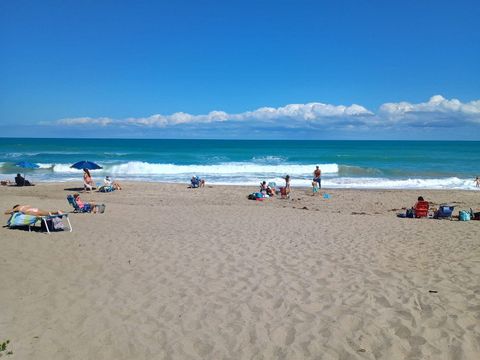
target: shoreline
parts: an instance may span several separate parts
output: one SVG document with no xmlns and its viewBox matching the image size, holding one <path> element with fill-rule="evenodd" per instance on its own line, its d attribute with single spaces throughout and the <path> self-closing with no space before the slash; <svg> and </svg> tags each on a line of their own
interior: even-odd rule
<svg viewBox="0 0 480 360">
<path fill-rule="evenodd" d="M 83 199 L 107 204 L 105 214 L 70 214 L 73 232 L 42 233 L 0 228 L 0 272 L 1 341 L 9 339 L 13 356 L 24 359 L 125 359 L 148 358 L 197 359 L 306 358 L 399 359 L 408 357 L 423 358 L 475 358 L 479 351 L 478 305 L 480 301 L 480 222 L 397 218 L 396 213 L 412 205 L 420 194 L 433 204 L 455 202 L 456 210 L 480 207 L 480 192 L 457 190 L 363 190 L 325 189 L 331 196 L 329 200 L 311 194 L 308 188 L 293 188 L 290 200 L 249 201 L 246 196 L 258 186 L 215 186 L 188 190 L 188 184 L 167 184 L 140 182 L 122 182 L 123 190 L 110 193 L 80 193 Z M 72 210 L 65 198 L 82 185 L 81 181 L 63 183 L 42 183 L 33 187 L 0 187 L 0 202 L 5 209 L 19 202 L 48 209 Z"/>
<path fill-rule="evenodd" d="M 401 191 L 424 192 L 436 191 L 440 192 L 447 191 L 454 192 L 458 191 L 467 192 L 480 192 L 480 188 L 473 187 L 466 189 L 455 188 L 449 189 L 423 188 L 386 188 L 348 187 L 326 187 L 322 185 L 322 191 L 393 191 Z M 161 185 L 170 186 L 185 186 L 186 189 L 190 185 L 187 181 L 183 182 L 169 182 L 145 180 L 121 180 L 117 180 L 122 184 L 129 184 L 133 185 L 138 184 L 145 184 L 163 186 Z M 68 180 L 62 181 L 57 180 L 53 181 L 47 181 L 43 180 L 38 183 L 34 182 L 35 186 L 39 185 L 42 186 L 55 186 L 66 185 L 80 188 L 83 185 L 81 181 Z M 210 183 L 206 182 L 206 187 L 217 187 L 250 188 L 259 188 L 259 184 L 242 184 Z M 296 185 L 291 184 L 292 189 L 308 191 L 311 190 L 311 186 Z M 10 184 L 12 185 L 2 185 L 0 188 L 7 187 L 17 188 L 17 186 Z M 284 186 L 284 182 L 280 183 L 277 183 L 277 188 Z M 101 183 L 98 180 L 97 183 Z"/>
</svg>

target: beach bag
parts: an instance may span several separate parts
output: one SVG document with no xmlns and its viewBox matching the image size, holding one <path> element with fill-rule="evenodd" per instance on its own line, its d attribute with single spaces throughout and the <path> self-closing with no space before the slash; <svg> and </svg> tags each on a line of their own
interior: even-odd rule
<svg viewBox="0 0 480 360">
<path fill-rule="evenodd" d="M 254 192 L 256 193 L 250 193 L 252 194 L 248 195 L 248 199 L 252 200 L 263 199 L 265 197 L 262 193 L 258 192 Z"/>
<path fill-rule="evenodd" d="M 48 227 L 48 231 L 63 231 L 64 229 L 64 225 L 62 219 L 58 217 L 53 217 L 55 218 L 50 218 L 45 221 L 41 221 L 41 230 L 43 231 L 47 231 L 47 227 Z"/>
<path fill-rule="evenodd" d="M 468 212 L 463 210 L 459 212 L 459 221 L 467 221 L 471 220 L 470 216 L 470 212 Z"/>
</svg>

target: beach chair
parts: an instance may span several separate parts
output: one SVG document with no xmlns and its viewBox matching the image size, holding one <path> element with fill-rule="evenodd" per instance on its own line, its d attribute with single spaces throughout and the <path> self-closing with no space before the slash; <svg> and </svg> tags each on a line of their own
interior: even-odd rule
<svg viewBox="0 0 480 360">
<path fill-rule="evenodd" d="M 98 187 L 98 191 L 101 192 L 112 192 L 116 189 L 112 186 L 114 185 L 105 185 Z"/>
<path fill-rule="evenodd" d="M 60 214 L 45 216 L 38 216 L 30 215 L 19 212 L 14 212 L 6 223 L 9 228 L 22 227 L 28 227 L 30 233 L 32 226 L 35 226 L 37 222 L 43 222 L 46 231 L 50 234 L 50 230 L 52 227 L 51 222 L 55 219 L 66 219 L 69 227 L 69 232 L 73 231 L 70 221 L 67 214 Z"/>
<path fill-rule="evenodd" d="M 418 201 L 415 206 L 414 210 L 415 216 L 416 218 L 427 217 L 428 215 L 429 205 L 428 201 Z"/>
<path fill-rule="evenodd" d="M 450 204 L 440 204 L 438 209 L 434 216 L 437 219 L 451 219 L 452 217 L 455 206 Z"/>
<path fill-rule="evenodd" d="M 86 192 L 88 188 L 88 191 L 92 191 L 94 189 L 94 185 L 90 184 L 85 181 L 84 182 L 84 189 Z"/>
<path fill-rule="evenodd" d="M 88 204 L 84 204 L 86 205 L 82 208 L 78 205 L 73 195 L 69 195 L 68 194 L 67 199 L 69 203 L 74 209 L 74 213 L 88 213 L 92 211 L 93 210 L 91 206 Z"/>
</svg>

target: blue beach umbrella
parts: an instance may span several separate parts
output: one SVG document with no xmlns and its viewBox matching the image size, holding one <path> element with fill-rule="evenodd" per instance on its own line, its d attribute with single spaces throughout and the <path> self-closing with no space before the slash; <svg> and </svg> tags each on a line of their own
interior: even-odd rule
<svg viewBox="0 0 480 360">
<path fill-rule="evenodd" d="M 35 169 L 41 167 L 37 164 L 26 161 L 22 161 L 17 163 L 16 162 L 15 166 L 25 169 Z M 24 185 L 26 181 L 25 179 L 26 175 L 24 172 Z"/>
<path fill-rule="evenodd" d="M 79 170 L 86 169 L 91 170 L 102 169 L 102 167 L 95 163 L 90 161 L 80 161 L 70 166 L 70 168 L 79 169 Z"/>
<path fill-rule="evenodd" d="M 41 167 L 37 164 L 26 161 L 22 161 L 15 164 L 15 166 L 27 169 L 33 169 Z"/>
</svg>

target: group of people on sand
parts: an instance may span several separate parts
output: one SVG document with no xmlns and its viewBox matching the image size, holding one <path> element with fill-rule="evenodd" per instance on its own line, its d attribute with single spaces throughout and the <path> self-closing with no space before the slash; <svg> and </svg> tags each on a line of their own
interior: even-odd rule
<svg viewBox="0 0 480 360">
<path fill-rule="evenodd" d="M 321 187 L 321 169 L 317 165 L 313 173 L 313 178 L 312 182 L 313 194 L 317 193 Z M 265 180 L 260 183 L 260 189 L 259 191 L 263 194 L 270 196 L 274 196 L 276 193 L 274 186 L 270 186 Z M 289 175 L 286 175 L 284 179 L 285 181 L 285 186 L 280 188 L 279 192 L 283 196 L 288 196 L 291 190 L 290 185 L 290 181 L 291 179 Z"/>
<path fill-rule="evenodd" d="M 28 180 L 27 180 L 19 173 L 18 172 L 15 178 L 14 177 L 14 182 L 13 182 L 9 180 L 2 180 L 0 181 L 0 185 L 7 186 L 33 186 L 35 185 Z"/>
<path fill-rule="evenodd" d="M 5 215 L 11 215 L 18 212 L 28 215 L 37 216 L 37 217 L 63 214 L 63 212 L 59 210 L 45 210 L 29 205 L 16 204 L 10 209 L 5 211 Z M 78 193 L 72 195 L 79 209 L 94 213 L 101 212 L 103 204 L 102 205 L 98 204 L 94 201 L 83 201 Z M 88 189 L 92 190 L 95 184 L 91 175 L 88 169 L 83 169 L 84 172 L 83 177 L 85 191 Z M 121 184 L 113 180 L 107 175 L 104 180 L 103 186 L 109 186 L 116 190 L 122 190 Z M 19 173 L 15 179 L 17 185 L 21 182 L 22 186 L 29 186 L 33 185 L 29 181 L 24 179 Z"/>
<path fill-rule="evenodd" d="M 265 181 L 260 182 L 260 187 L 259 192 L 264 195 L 268 195 L 270 197 L 274 196 L 278 193 L 283 197 L 285 197 L 289 195 L 291 190 L 290 185 L 290 176 L 286 175 L 284 179 L 285 181 L 285 185 L 284 187 L 280 187 L 278 191 L 276 190 L 275 185 L 274 183 L 268 183 Z"/>
<path fill-rule="evenodd" d="M 88 169 L 83 169 L 84 174 L 83 172 L 84 191 L 91 191 L 96 185 Z M 103 184 L 99 189 L 106 187 L 110 187 L 114 189 L 115 190 L 122 190 L 122 187 L 119 182 L 115 181 L 112 180 L 110 176 L 106 176 L 103 181 Z"/>
</svg>

